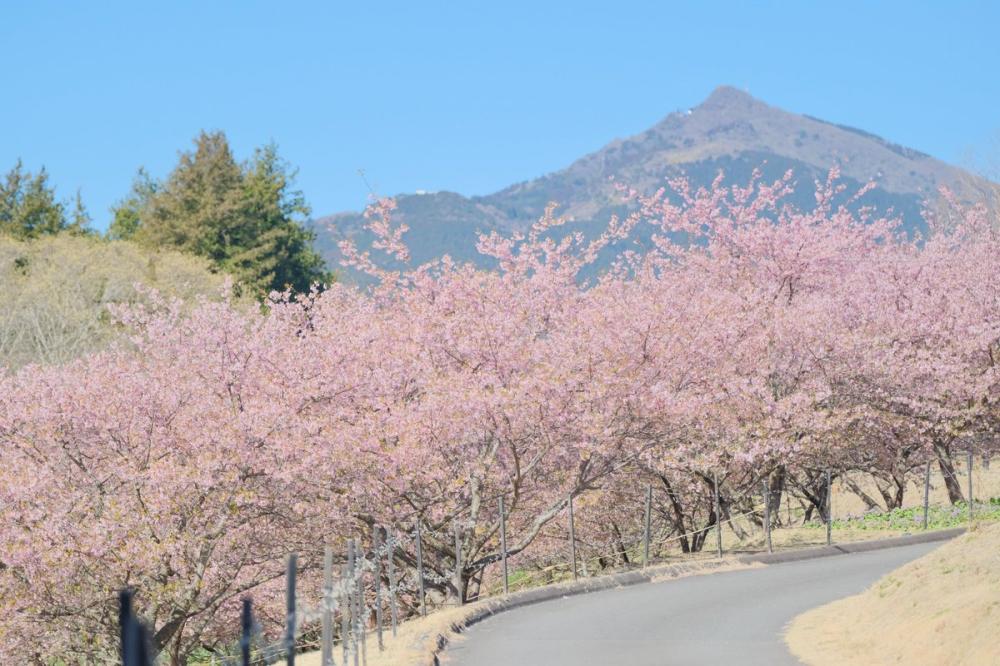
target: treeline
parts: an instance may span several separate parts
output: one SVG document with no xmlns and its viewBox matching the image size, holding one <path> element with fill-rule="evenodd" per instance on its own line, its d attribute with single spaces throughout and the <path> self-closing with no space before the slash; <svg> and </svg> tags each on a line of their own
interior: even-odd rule
<svg viewBox="0 0 1000 666">
<path fill-rule="evenodd" d="M 490 272 L 446 258 L 402 272 L 385 269 L 380 253 L 403 262 L 408 252 L 390 200 L 368 210 L 371 247 L 344 246 L 344 256 L 377 280 L 370 291 L 335 284 L 320 294 L 243 311 L 221 302 L 200 304 L 187 313 L 161 307 L 124 313 L 136 350 L 112 349 L 74 363 L 0 378 L 0 498 L 0 663 L 22 663 L 28 653 L 39 663 L 95 663 L 116 658 L 115 590 L 131 585 L 162 662 L 180 666 L 196 653 L 224 658 L 234 641 L 240 598 L 251 594 L 265 631 L 276 635 L 285 617 L 282 574 L 289 551 L 300 553 L 300 588 L 306 606 L 319 603 L 325 545 L 344 554 L 348 537 L 370 545 L 385 526 L 402 539 L 392 551 L 402 614 L 419 613 L 422 575 L 429 605 L 451 606 L 477 596 L 507 552 L 516 570 L 542 570 L 566 560 L 566 505 L 573 496 L 575 537 L 582 560 L 621 553 L 651 483 L 650 509 L 671 549 L 697 552 L 715 525 L 754 511 L 764 482 L 772 493 L 772 516 L 790 495 L 823 516 L 828 478 L 867 475 L 880 491 L 870 502 L 887 511 L 903 505 L 909 480 L 932 464 L 952 480 L 957 452 L 997 455 L 1000 424 L 1000 223 L 986 208 L 957 205 L 928 221 L 928 234 L 912 239 L 893 221 L 833 204 L 841 188 L 831 175 L 810 211 L 795 210 L 790 174 L 776 182 L 697 190 L 681 180 L 648 197 L 624 190 L 636 212 L 610 221 L 602 235 L 588 241 L 549 212 L 524 234 L 482 236 L 477 248 L 499 265 Z M 581 278 L 604 249 L 619 254 L 615 269 L 588 283 Z M 654 246 L 640 256 L 630 241 L 652 226 Z M 962 501 L 962 488 L 947 484 L 952 502 Z"/>
<path fill-rule="evenodd" d="M 198 296 L 219 297 L 225 276 L 231 278 L 233 295 L 252 301 L 276 292 L 302 293 L 334 279 L 313 247 L 314 233 L 303 225 L 311 212 L 301 192 L 294 188 L 295 171 L 280 157 L 274 144 L 258 148 L 248 160 L 237 161 L 223 132 L 202 132 L 166 178 L 158 181 L 140 168 L 129 193 L 110 210 L 111 220 L 106 233 L 97 233 L 79 192 L 70 200 L 60 199 L 44 168 L 33 174 L 18 161 L 0 181 L 0 278 L 5 290 L 0 309 L 0 363 L 12 369 L 34 361 L 46 363 L 62 362 L 103 345 L 114 335 L 108 304 L 141 302 L 143 296 L 135 285 L 144 285 L 167 297 L 192 301 Z"/>
</svg>

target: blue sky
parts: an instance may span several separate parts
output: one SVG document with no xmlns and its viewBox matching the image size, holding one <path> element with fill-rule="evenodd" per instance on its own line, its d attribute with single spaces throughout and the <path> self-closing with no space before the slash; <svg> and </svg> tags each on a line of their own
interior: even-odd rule
<svg viewBox="0 0 1000 666">
<path fill-rule="evenodd" d="M 162 177 L 201 128 L 226 130 L 240 158 L 272 139 L 299 172 L 298 182 L 317 215 L 364 206 L 367 192 L 359 168 L 383 195 L 423 189 L 481 194 L 555 170 L 612 139 L 642 131 L 673 110 L 694 106 L 719 84 L 733 84 L 774 105 L 862 128 L 955 163 L 1000 134 L 1000 2 L 599 2 L 379 2 L 334 0 L 326 2 L 7 3 L 0 11 L 0 56 L 5 67 L 0 97 L 0 170 L 6 171 L 19 156 L 32 171 L 45 164 L 63 197 L 80 189 L 98 228 L 106 227 L 109 206 L 125 194 L 139 165 Z"/>
</svg>

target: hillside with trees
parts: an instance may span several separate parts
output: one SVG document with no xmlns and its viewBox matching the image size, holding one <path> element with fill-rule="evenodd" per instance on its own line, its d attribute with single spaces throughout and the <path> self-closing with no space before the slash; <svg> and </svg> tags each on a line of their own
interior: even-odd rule
<svg viewBox="0 0 1000 666">
<path fill-rule="evenodd" d="M 150 292 L 154 291 L 163 299 L 178 299 L 193 304 L 200 297 L 219 299 L 223 293 L 225 276 L 210 271 L 206 260 L 173 251 L 151 251 L 125 241 L 106 241 L 93 236 L 60 234 L 31 240 L 21 240 L 0 236 L 0 284 L 4 285 L 0 303 L 0 358 L 8 369 L 16 369 L 29 363 L 60 364 L 105 347 L 121 331 L 109 306 L 150 303 Z"/>
<path fill-rule="evenodd" d="M 301 193 L 293 189 L 294 172 L 279 156 L 273 144 L 257 149 L 250 160 L 241 164 L 234 157 L 222 132 L 202 133 L 195 139 L 194 150 L 181 153 L 177 167 L 160 183 L 140 169 L 130 193 L 114 210 L 108 236 L 118 239 L 133 240 L 145 248 L 172 249 L 206 258 L 213 270 L 233 275 L 237 282 L 253 293 L 263 294 L 273 291 L 307 292 L 314 283 L 326 283 L 332 278 L 324 267 L 324 261 L 312 248 L 314 233 L 303 226 L 310 210 Z"/>
<path fill-rule="evenodd" d="M 164 303 L 177 299 L 191 306 L 201 298 L 220 299 L 226 290 L 250 300 L 264 298 L 271 292 L 304 293 L 333 279 L 312 247 L 313 235 L 302 223 L 309 211 L 301 193 L 293 189 L 294 173 L 271 145 L 259 148 L 246 163 L 237 163 L 222 132 L 199 134 L 192 151 L 181 154 L 177 166 L 162 183 L 140 170 L 128 195 L 114 208 L 107 234 L 95 232 L 79 192 L 71 201 L 59 198 L 44 168 L 33 174 L 19 162 L 0 180 L 0 285 L 4 286 L 0 309 L 0 365 L 13 370 L 30 363 L 59 364 L 106 347 L 120 332 L 113 306 Z"/>
</svg>

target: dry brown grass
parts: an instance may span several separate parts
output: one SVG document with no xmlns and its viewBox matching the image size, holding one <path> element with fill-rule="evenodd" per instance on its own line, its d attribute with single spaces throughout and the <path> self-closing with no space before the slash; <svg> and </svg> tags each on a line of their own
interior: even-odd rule
<svg viewBox="0 0 1000 666">
<path fill-rule="evenodd" d="M 778 517 L 782 525 L 772 530 L 772 542 L 776 551 L 793 549 L 826 544 L 826 532 L 817 514 L 813 514 L 813 523 L 810 527 L 801 525 L 804 507 L 798 500 L 784 494 Z M 978 456 L 973 463 L 973 490 L 978 503 L 986 502 L 992 497 L 1000 497 L 1000 459 L 986 469 Z M 835 520 L 862 516 L 866 510 L 865 504 L 842 480 L 836 479 L 833 484 L 832 511 Z M 723 531 L 724 548 L 727 552 L 744 551 L 761 551 L 764 547 L 764 536 L 760 527 L 742 517 L 735 521 L 750 537 L 740 541 L 733 530 L 727 527 Z M 892 537 L 921 531 L 921 526 L 916 523 L 909 529 L 866 529 L 834 525 L 833 538 L 835 544 Z M 923 502 L 923 474 L 910 475 L 903 501 L 902 508 L 921 507 Z M 931 505 L 946 506 L 950 504 L 946 488 L 937 465 L 932 465 L 929 501 Z M 875 483 L 868 474 L 852 473 L 851 477 L 863 490 L 873 497 L 881 500 Z M 955 461 L 958 481 L 964 494 L 967 488 L 968 476 L 964 456 L 958 456 Z M 714 553 L 715 536 L 711 533 L 706 541 L 706 552 Z"/>
<path fill-rule="evenodd" d="M 813 666 L 830 666 L 847 664 L 882 665 L 982 666 L 1000 664 L 1000 648 L 996 642 L 1000 631 L 1000 524 L 981 525 L 931 553 L 892 572 L 862 594 L 835 602 L 800 615 L 790 625 L 786 638 L 791 651 L 803 661 Z"/>
<path fill-rule="evenodd" d="M 1000 460 L 996 460 L 988 468 L 984 466 L 981 458 L 977 456 L 973 462 L 973 491 L 978 501 L 985 501 L 992 497 L 1000 497 Z M 864 502 L 838 480 L 834 482 L 833 511 L 835 517 L 863 513 L 865 509 Z M 922 471 L 909 475 L 902 508 L 923 506 L 923 476 Z M 944 481 L 937 465 L 933 463 L 931 473 L 930 503 L 944 505 L 950 503 Z M 964 495 L 967 488 L 968 474 L 965 455 L 957 455 L 953 461 L 956 467 L 956 478 Z M 875 484 L 867 474 L 855 473 L 851 476 L 857 481 L 859 486 L 874 498 L 881 499 Z"/>
<path fill-rule="evenodd" d="M 453 627 L 462 626 L 477 605 L 470 605 L 460 608 L 442 609 L 430 614 L 425 618 L 417 618 L 400 624 L 397 635 L 394 639 L 389 630 L 385 635 L 385 650 L 379 653 L 374 635 L 368 635 L 368 666 L 402 666 L 412 664 L 422 666 L 430 663 L 432 656 L 437 648 L 440 636 L 450 637 L 454 631 Z M 296 666 L 321 666 L 321 653 L 316 651 L 297 655 L 295 660 Z M 337 664 L 341 661 L 340 646 L 337 646 L 335 654 Z M 282 666 L 286 663 L 282 661 L 277 664 Z"/>
</svg>

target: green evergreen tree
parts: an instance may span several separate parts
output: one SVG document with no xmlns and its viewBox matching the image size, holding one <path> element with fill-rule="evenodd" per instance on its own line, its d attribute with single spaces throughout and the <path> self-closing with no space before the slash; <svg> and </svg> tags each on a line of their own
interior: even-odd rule
<svg viewBox="0 0 1000 666">
<path fill-rule="evenodd" d="M 206 257 L 215 269 L 233 274 L 244 286 L 260 293 L 290 289 L 297 292 L 307 291 L 312 284 L 327 282 L 332 278 L 324 269 L 323 260 L 312 247 L 314 235 L 302 225 L 310 211 L 300 191 L 293 190 L 294 172 L 278 155 L 276 147 L 271 145 L 258 149 L 249 163 L 241 164 L 236 161 L 223 132 L 201 133 L 195 141 L 195 150 L 180 155 L 179 163 L 163 183 L 154 183 L 141 171 L 129 196 L 116 207 L 110 233 L 118 238 L 132 238 L 146 246 L 171 248 Z"/>
<path fill-rule="evenodd" d="M 45 235 L 53 235 L 66 231 L 74 233 L 87 233 L 90 220 L 79 193 L 75 197 L 72 213 L 67 217 L 67 204 L 57 199 L 54 188 L 49 184 L 47 171 L 43 168 L 35 175 L 24 169 L 23 163 L 19 160 L 0 182 L 0 234 L 22 239 L 36 238 Z"/>
<path fill-rule="evenodd" d="M 144 169 L 140 168 L 133 182 L 130 194 L 111 209 L 112 219 L 107 234 L 111 240 L 128 240 L 134 237 L 139 227 L 142 212 L 152 195 L 156 193 L 157 185 Z"/>
</svg>

